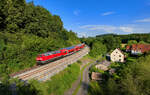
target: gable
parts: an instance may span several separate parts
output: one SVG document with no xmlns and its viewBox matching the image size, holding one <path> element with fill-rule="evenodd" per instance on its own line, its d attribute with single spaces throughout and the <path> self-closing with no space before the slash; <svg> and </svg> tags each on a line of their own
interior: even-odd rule
<svg viewBox="0 0 150 95">
<path fill-rule="evenodd" d="M 111 54 L 112 55 L 113 54 L 117 54 L 117 53 L 124 56 L 124 55 L 119 49 L 115 49 Z"/>
</svg>

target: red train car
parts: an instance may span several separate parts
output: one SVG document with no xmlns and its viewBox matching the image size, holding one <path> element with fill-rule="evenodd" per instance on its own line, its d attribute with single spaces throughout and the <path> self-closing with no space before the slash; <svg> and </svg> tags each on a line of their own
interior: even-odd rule
<svg viewBox="0 0 150 95">
<path fill-rule="evenodd" d="M 85 44 L 80 44 L 78 45 L 69 47 L 60 49 L 61 50 L 49 52 L 38 55 L 36 59 L 37 64 L 44 64 L 52 60 L 56 59 L 60 57 L 65 56 L 69 54 L 71 54 L 75 52 L 80 50 L 81 49 L 85 47 Z"/>
</svg>

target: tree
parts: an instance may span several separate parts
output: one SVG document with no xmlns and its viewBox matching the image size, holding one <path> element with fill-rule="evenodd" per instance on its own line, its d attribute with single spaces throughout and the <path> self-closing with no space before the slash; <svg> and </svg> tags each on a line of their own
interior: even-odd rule
<svg viewBox="0 0 150 95">
<path fill-rule="evenodd" d="M 148 44 L 146 42 L 142 41 L 140 41 L 139 44 Z"/>
<path fill-rule="evenodd" d="M 93 42 L 90 53 L 91 56 L 96 57 L 100 55 L 102 55 L 106 53 L 107 51 L 107 49 L 105 45 L 100 42 Z"/>
<path fill-rule="evenodd" d="M 119 37 L 107 36 L 103 38 L 104 40 L 104 42 L 102 43 L 106 44 L 108 51 L 113 50 L 116 48 L 120 48 L 121 46 L 121 41 Z"/>
<path fill-rule="evenodd" d="M 129 42 L 128 40 L 128 45 L 137 44 L 137 41 L 135 40 L 130 40 Z"/>
</svg>

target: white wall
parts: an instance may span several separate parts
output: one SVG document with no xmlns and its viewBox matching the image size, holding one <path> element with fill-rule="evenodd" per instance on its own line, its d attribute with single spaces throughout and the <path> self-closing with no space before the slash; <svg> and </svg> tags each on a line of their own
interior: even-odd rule
<svg viewBox="0 0 150 95">
<path fill-rule="evenodd" d="M 111 61 L 116 62 L 124 62 L 124 54 L 122 54 L 122 52 L 120 50 L 116 49 L 111 53 L 111 56 L 110 54 Z"/>
</svg>

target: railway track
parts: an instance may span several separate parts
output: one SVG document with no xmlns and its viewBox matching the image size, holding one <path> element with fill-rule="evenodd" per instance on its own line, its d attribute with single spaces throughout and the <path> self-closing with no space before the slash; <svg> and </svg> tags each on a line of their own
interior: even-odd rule
<svg viewBox="0 0 150 95">
<path fill-rule="evenodd" d="M 17 73 L 11 75 L 11 77 L 16 78 L 18 78 L 24 81 L 30 80 L 31 79 L 35 79 L 41 81 L 45 81 L 50 79 L 50 77 L 58 73 L 64 69 L 70 64 L 74 63 L 75 62 L 87 54 L 88 54 L 89 50 L 88 46 L 87 48 L 86 46 L 85 48 L 76 53 L 69 56 L 65 57 L 61 59 L 50 63 L 45 65 L 39 66 L 34 67 L 24 71 Z"/>
</svg>

